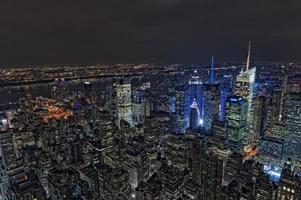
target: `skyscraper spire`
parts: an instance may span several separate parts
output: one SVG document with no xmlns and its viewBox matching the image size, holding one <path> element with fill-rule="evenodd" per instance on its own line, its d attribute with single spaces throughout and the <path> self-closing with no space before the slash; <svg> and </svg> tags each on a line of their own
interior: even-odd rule
<svg viewBox="0 0 301 200">
<path fill-rule="evenodd" d="M 251 41 L 249 41 L 248 53 L 246 65 L 246 71 L 248 71 L 250 66 L 250 61 L 251 47 Z"/>
<path fill-rule="evenodd" d="M 212 83 L 214 83 L 215 79 L 214 81 L 214 57 L 213 55 L 211 61 L 210 74 L 210 78 L 209 82 Z"/>
</svg>

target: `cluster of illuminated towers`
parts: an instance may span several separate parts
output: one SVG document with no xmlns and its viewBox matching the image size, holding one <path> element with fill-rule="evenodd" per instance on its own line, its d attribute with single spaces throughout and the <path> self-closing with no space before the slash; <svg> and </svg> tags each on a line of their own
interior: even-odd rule
<svg viewBox="0 0 301 200">
<path fill-rule="evenodd" d="M 227 138 L 234 147 L 242 150 L 246 150 L 253 147 L 256 143 L 255 138 L 257 133 L 253 131 L 252 117 L 252 102 L 254 91 L 254 87 L 256 68 L 249 69 L 250 61 L 251 43 L 249 43 L 248 59 L 247 60 L 246 68 L 242 70 L 236 79 L 236 85 L 234 94 L 229 93 L 226 87 L 221 82 L 215 81 L 214 72 L 214 57 L 212 57 L 210 69 L 210 74 L 209 81 L 204 83 L 201 81 L 195 70 L 189 82 L 186 100 L 186 106 L 189 109 L 184 109 L 186 113 L 184 113 L 186 121 L 184 129 L 190 128 L 194 129 L 202 127 L 206 131 L 211 131 L 213 120 L 225 121 L 227 128 Z M 200 122 L 196 127 L 196 121 Z"/>
<path fill-rule="evenodd" d="M 226 121 L 227 129 L 227 138 L 229 142 L 239 149 L 243 148 L 246 150 L 253 147 L 256 144 L 257 132 L 253 131 L 252 116 L 252 100 L 253 98 L 256 67 L 250 69 L 250 63 L 251 43 L 249 43 L 249 47 L 246 68 L 242 70 L 236 79 L 236 85 L 234 95 L 227 91 L 227 87 L 222 83 L 215 80 L 214 73 L 214 56 L 211 60 L 210 75 L 208 82 L 202 82 L 196 69 L 191 76 L 188 87 L 185 89 L 177 89 L 174 98 L 170 99 L 173 110 L 176 112 L 177 130 L 174 131 L 180 133 L 185 133 L 186 129 L 190 128 L 194 129 L 201 128 L 208 132 L 211 131 L 213 120 Z M 121 119 L 126 120 L 129 124 L 133 124 L 133 114 L 131 98 L 131 85 L 129 79 L 123 79 L 117 85 L 117 123 L 119 127 Z M 174 99 L 178 99 L 178 102 L 183 102 L 179 105 Z"/>
</svg>

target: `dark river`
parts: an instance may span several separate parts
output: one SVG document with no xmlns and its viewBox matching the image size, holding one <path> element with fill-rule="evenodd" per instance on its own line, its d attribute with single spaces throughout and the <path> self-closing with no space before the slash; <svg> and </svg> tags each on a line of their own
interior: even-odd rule
<svg viewBox="0 0 301 200">
<path fill-rule="evenodd" d="M 0 104 L 6 104 L 11 103 L 18 102 L 19 98 L 23 97 L 27 94 L 29 94 L 33 96 L 34 97 L 40 96 L 47 97 L 51 97 L 51 89 L 54 84 L 53 82 L 51 83 L 35 84 L 31 85 L 21 86 L 16 86 L 10 87 L 0 88 Z M 84 86 L 83 85 L 84 81 L 88 81 L 92 82 L 93 88 L 95 91 L 99 91 L 105 88 L 106 85 L 111 84 L 113 83 L 111 78 L 105 78 L 101 79 L 86 80 L 74 81 L 70 81 L 66 83 L 69 90 L 80 89 Z"/>
</svg>

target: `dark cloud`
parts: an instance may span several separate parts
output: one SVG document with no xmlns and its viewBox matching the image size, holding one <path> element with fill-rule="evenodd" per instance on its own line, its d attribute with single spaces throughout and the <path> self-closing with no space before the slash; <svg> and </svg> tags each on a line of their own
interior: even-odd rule
<svg viewBox="0 0 301 200">
<path fill-rule="evenodd" d="M 48 0 L 40 1 L 36 0 L 18 1 L 0 1 L 0 63 L 64 63 L 141 62 L 198 63 L 206 62 L 211 55 L 215 54 L 218 60 L 241 60 L 245 57 L 248 40 L 252 40 L 254 45 L 254 60 L 301 60 L 300 50 L 301 42 L 300 32 L 301 33 L 300 19 L 301 2 L 297 0 L 254 0 L 250 1 L 240 0 L 135 0 L 128 1 L 112 0 L 94 0 L 90 1 L 66 0 Z"/>
</svg>

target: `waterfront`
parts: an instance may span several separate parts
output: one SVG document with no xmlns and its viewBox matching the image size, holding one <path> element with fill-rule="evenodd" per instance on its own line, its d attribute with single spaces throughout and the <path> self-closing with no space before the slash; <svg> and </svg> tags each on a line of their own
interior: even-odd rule
<svg viewBox="0 0 301 200">
<path fill-rule="evenodd" d="M 23 86 L 17 86 L 5 87 L 0 89 L 0 105 L 3 104 L 13 103 L 18 102 L 19 98 L 20 98 L 24 97 L 27 93 L 34 97 L 42 96 L 43 97 L 51 97 L 51 90 L 52 86 L 56 83 L 53 82 L 49 83 L 35 84 Z M 81 88 L 84 81 L 89 81 L 93 82 L 94 87 L 96 91 L 100 90 L 102 88 L 113 79 L 109 78 L 106 78 L 104 79 L 94 79 L 70 81 L 67 82 L 69 90 L 73 90 L 75 88 Z"/>
</svg>

